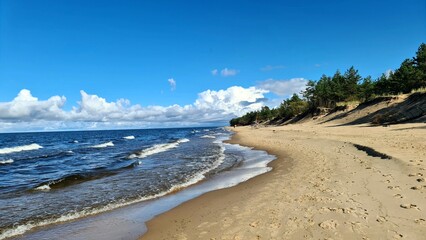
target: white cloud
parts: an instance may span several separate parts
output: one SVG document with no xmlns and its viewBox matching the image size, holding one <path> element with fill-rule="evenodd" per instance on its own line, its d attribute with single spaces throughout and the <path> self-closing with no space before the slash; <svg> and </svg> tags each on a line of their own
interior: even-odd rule
<svg viewBox="0 0 426 240">
<path fill-rule="evenodd" d="M 288 96 L 293 94 L 294 93 L 298 94 L 306 88 L 306 83 L 307 85 L 308 80 L 303 78 L 292 78 L 294 79 L 284 80 L 278 80 L 270 79 L 260 82 L 259 82 L 258 86 L 259 88 L 267 90 L 277 95 L 282 96 Z"/>
<path fill-rule="evenodd" d="M 65 103 L 66 99 L 64 96 L 54 96 L 44 101 L 40 101 L 36 98 L 32 96 L 29 90 L 23 88 L 18 94 L 11 102 L 0 103 L 0 115 L 1 119 L 5 119 L 21 121 L 26 121 L 36 119 L 42 119 L 46 118 L 51 119 L 61 119 L 65 116 L 65 112 L 61 109 Z"/>
<path fill-rule="evenodd" d="M 225 68 L 221 70 L 221 75 L 225 77 L 231 76 L 235 76 L 238 72 L 238 70 Z"/>
<path fill-rule="evenodd" d="M 233 86 L 225 90 L 214 91 L 208 90 L 198 94 L 198 98 L 193 105 L 200 110 L 219 111 L 222 115 L 225 114 L 236 115 L 238 116 L 250 111 L 256 110 L 261 108 L 264 104 L 265 99 L 264 94 L 268 92 L 267 90 L 259 89 L 255 87 L 245 88 L 237 86 Z"/>
<path fill-rule="evenodd" d="M 88 95 L 84 90 L 80 91 L 81 96 L 81 100 L 78 104 L 79 106 L 78 108 L 74 107 L 67 115 L 69 120 L 82 121 L 107 121 L 123 117 L 122 115 L 127 106 L 131 105 L 128 99 L 120 99 L 115 102 L 107 102 L 106 99 L 100 97 L 96 95 Z"/>
<path fill-rule="evenodd" d="M 174 91 L 176 88 L 176 82 L 173 78 L 169 78 L 171 79 L 168 79 L 169 85 L 170 83 L 171 91 Z"/>
<path fill-rule="evenodd" d="M 266 66 L 261 68 L 261 71 L 270 71 L 278 69 L 283 69 L 286 67 L 282 65 L 277 65 L 271 66 L 273 65 L 268 65 Z"/>
<path fill-rule="evenodd" d="M 81 91 L 81 100 L 69 111 L 62 110 L 65 103 L 65 97 L 54 96 L 44 101 L 32 96 L 29 90 L 22 90 L 15 99 L 9 102 L 0 103 L 0 131 L 49 130 L 72 129 L 97 129 L 157 127 L 190 126 L 213 124 L 226 124 L 229 119 L 260 108 L 266 104 L 264 94 L 269 91 L 255 87 L 246 88 L 234 86 L 227 89 L 217 91 L 209 90 L 199 93 L 197 98 L 193 104 L 182 106 L 178 105 L 164 106 L 148 106 L 144 107 L 138 104 L 132 105 L 128 99 L 120 99 L 114 102 L 109 102 L 104 98 Z"/>
<path fill-rule="evenodd" d="M 221 70 L 220 69 L 220 74 L 222 77 L 226 77 L 233 76 L 237 75 L 239 71 L 235 69 L 231 69 L 225 68 Z M 219 70 L 217 69 L 213 69 L 211 72 L 212 75 L 215 76 L 219 74 Z"/>
</svg>

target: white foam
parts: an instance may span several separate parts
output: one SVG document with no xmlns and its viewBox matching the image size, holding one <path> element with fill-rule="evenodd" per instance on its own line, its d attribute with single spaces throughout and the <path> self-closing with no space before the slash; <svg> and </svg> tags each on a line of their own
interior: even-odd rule
<svg viewBox="0 0 426 240">
<path fill-rule="evenodd" d="M 0 160 L 0 164 L 7 164 L 12 163 L 15 161 L 13 159 L 9 159 L 7 160 Z"/>
<path fill-rule="evenodd" d="M 176 142 L 180 143 L 183 143 L 191 141 L 189 139 L 183 138 L 184 139 L 180 139 Z"/>
<path fill-rule="evenodd" d="M 49 185 L 47 183 L 46 185 L 42 185 L 34 189 L 36 190 L 45 191 L 49 191 L 51 189 Z"/>
<path fill-rule="evenodd" d="M 13 147 L 4 148 L 0 149 L 0 154 L 7 154 L 17 152 L 25 151 L 36 150 L 42 148 L 44 148 L 38 144 L 34 143 L 32 144 L 19 146 Z"/>
<path fill-rule="evenodd" d="M 170 191 L 171 192 L 175 191 L 179 189 L 188 187 L 199 182 L 205 178 L 205 174 L 217 168 L 224 162 L 225 158 L 225 153 L 224 155 L 225 149 L 223 144 L 220 144 L 221 151 L 219 154 L 219 156 L 216 162 L 214 162 L 212 166 L 203 170 L 199 172 L 188 181 L 182 184 L 177 185 L 172 187 Z"/>
<path fill-rule="evenodd" d="M 199 138 L 207 138 L 214 139 L 217 137 L 210 135 L 204 135 Z"/>
<path fill-rule="evenodd" d="M 108 142 L 92 146 L 90 147 L 95 148 L 100 148 L 113 147 L 114 145 L 112 141 L 111 141 L 109 142 Z"/>
<path fill-rule="evenodd" d="M 78 140 L 74 140 L 73 143 L 79 143 L 79 141 Z"/>
<path fill-rule="evenodd" d="M 136 139 L 135 138 L 134 136 L 126 136 L 124 137 L 123 138 L 123 139 L 130 140 Z"/>
<path fill-rule="evenodd" d="M 189 142 L 190 140 L 185 138 L 184 139 L 180 139 L 175 142 L 170 143 L 158 144 L 143 150 L 136 153 L 134 153 L 128 156 L 129 159 L 138 158 L 143 158 L 159 153 L 164 152 L 177 147 L 181 143 Z"/>
<path fill-rule="evenodd" d="M 67 151 L 65 152 L 71 154 L 75 153 L 71 150 L 69 150 Z"/>
</svg>

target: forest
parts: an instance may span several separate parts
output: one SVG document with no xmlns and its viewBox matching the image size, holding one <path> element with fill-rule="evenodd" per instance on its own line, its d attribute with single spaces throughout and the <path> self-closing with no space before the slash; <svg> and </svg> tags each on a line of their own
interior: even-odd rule
<svg viewBox="0 0 426 240">
<path fill-rule="evenodd" d="M 408 93 L 419 89 L 426 88 L 426 44 L 422 43 L 419 47 L 415 57 L 404 60 L 398 69 L 390 72 L 384 73 L 378 78 L 373 80 L 371 76 L 362 77 L 359 73 L 353 66 L 346 70 L 343 74 L 338 70 L 332 76 L 322 75 L 318 81 L 309 80 L 304 91 L 299 94 L 294 93 L 290 98 L 286 99 L 276 108 L 271 109 L 266 106 L 257 111 L 249 112 L 240 117 L 234 118 L 230 121 L 230 126 L 238 126 L 249 125 L 257 123 L 268 122 L 273 123 L 279 120 L 282 122 L 298 116 L 314 112 L 319 108 L 334 108 L 342 104 L 349 102 L 365 102 L 380 96 L 394 95 Z"/>
</svg>

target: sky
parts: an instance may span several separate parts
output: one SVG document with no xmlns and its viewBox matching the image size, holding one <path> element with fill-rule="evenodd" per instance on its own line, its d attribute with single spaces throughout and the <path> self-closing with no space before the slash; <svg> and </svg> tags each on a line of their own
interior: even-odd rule
<svg viewBox="0 0 426 240">
<path fill-rule="evenodd" d="M 231 118 L 265 106 L 275 107 L 284 99 L 303 90 L 307 80 L 318 80 L 322 74 L 332 75 L 337 69 L 343 72 L 353 65 L 364 76 L 371 75 L 374 79 L 390 69 L 396 69 L 404 59 L 413 57 L 420 44 L 426 41 L 426 0 L 328 1 L 232 1 L 113 1 L 1 0 L 0 5 L 0 132 L 96 129 L 216 126 L 226 125 Z"/>
</svg>

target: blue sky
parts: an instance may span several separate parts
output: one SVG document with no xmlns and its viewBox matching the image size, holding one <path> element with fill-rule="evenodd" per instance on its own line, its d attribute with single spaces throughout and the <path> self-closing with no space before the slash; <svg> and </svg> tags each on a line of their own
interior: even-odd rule
<svg viewBox="0 0 426 240">
<path fill-rule="evenodd" d="M 201 109 L 194 103 L 207 101 L 219 115 L 204 121 L 188 121 L 185 125 L 224 123 L 232 116 L 258 107 L 261 99 L 268 98 L 268 102 L 261 103 L 272 105 L 280 101 L 293 91 L 299 91 L 301 81 L 293 79 L 318 79 L 323 73 L 331 75 L 338 69 L 343 71 L 353 65 L 358 69 L 363 76 L 370 75 L 376 78 L 388 69 L 396 69 L 405 58 L 413 57 L 420 43 L 426 42 L 426 4 L 425 0 L 413 1 L 198 1 L 42 1 L 1 0 L 0 5 L 0 131 L 21 129 L 18 123 L 30 123 L 29 129 L 40 129 L 54 121 L 57 128 L 86 128 L 100 122 L 120 122 L 122 127 L 133 126 L 127 122 L 145 122 L 147 127 L 154 126 L 143 118 L 118 120 L 108 117 L 107 106 L 98 101 L 92 104 L 104 107 L 106 117 L 101 120 L 76 117 L 78 110 L 83 111 L 81 90 L 93 97 L 104 98 L 106 103 L 117 103 L 117 99 L 128 99 L 127 110 L 137 104 L 141 111 L 150 106 L 167 107 L 175 105 L 182 108 L 179 113 L 188 114 L 183 106 L 190 106 L 194 112 Z M 64 114 L 68 116 L 54 118 L 36 115 L 50 111 L 48 99 L 54 96 L 65 97 L 66 101 L 61 100 L 56 115 Z M 266 80 L 279 82 L 276 86 L 286 89 L 259 93 Z M 32 105 L 12 101 L 23 88 L 31 92 L 24 92 L 21 98 L 33 101 Z M 257 88 L 243 96 L 238 96 L 240 91 L 226 90 L 237 85 L 244 89 Z M 247 108 L 232 108 L 238 101 L 254 103 Z M 220 103 L 213 103 L 206 100 L 212 93 Z M 204 107 L 200 117 L 208 113 L 208 107 Z M 175 87 L 171 86 L 169 79 L 173 79 Z M 80 125 L 66 122 L 85 122 Z M 164 122 L 176 123 L 168 118 Z M 74 117 L 69 116 L 74 107 Z M 18 109 L 16 105 L 22 106 L 26 109 Z M 221 107 L 227 114 L 220 113 Z M 218 74 L 211 74 L 216 69 Z"/>
</svg>

